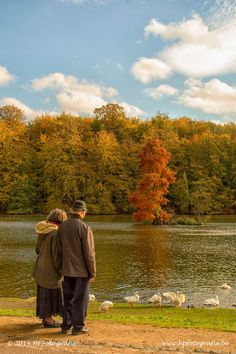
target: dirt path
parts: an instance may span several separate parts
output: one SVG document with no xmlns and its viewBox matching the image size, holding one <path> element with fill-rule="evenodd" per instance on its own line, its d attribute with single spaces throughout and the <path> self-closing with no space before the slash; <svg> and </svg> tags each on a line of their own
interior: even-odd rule
<svg viewBox="0 0 236 354">
<path fill-rule="evenodd" d="M 103 321 L 87 321 L 87 326 L 90 330 L 89 334 L 77 336 L 72 336 L 71 334 L 63 335 L 60 333 L 60 329 L 44 329 L 38 319 L 27 317 L 0 317 L 0 353 L 18 354 L 21 353 L 42 353 L 55 351 L 62 353 L 84 353 L 88 354 L 99 353 L 106 354 L 117 353 L 121 354 L 142 353 L 207 353 L 236 354 L 236 334 L 228 332 L 218 332 L 209 330 L 187 329 L 173 329 L 161 328 L 148 325 L 121 324 Z"/>
</svg>

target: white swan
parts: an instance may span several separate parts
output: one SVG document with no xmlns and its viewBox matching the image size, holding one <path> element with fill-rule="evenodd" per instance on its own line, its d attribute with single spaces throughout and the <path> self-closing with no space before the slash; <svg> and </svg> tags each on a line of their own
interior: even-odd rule
<svg viewBox="0 0 236 354">
<path fill-rule="evenodd" d="M 205 300 L 203 304 L 206 305 L 216 307 L 218 307 L 220 303 L 219 300 L 218 295 L 217 297 L 217 294 L 215 298 L 210 298 Z"/>
<path fill-rule="evenodd" d="M 152 303 L 157 306 L 161 306 L 162 299 L 160 293 L 156 294 L 155 294 L 150 298 L 149 298 L 148 302 Z"/>
<path fill-rule="evenodd" d="M 231 286 L 226 283 L 223 284 L 219 287 L 222 289 L 231 289 Z"/>
<path fill-rule="evenodd" d="M 163 293 L 162 294 L 162 295 L 165 299 L 169 301 L 173 304 L 174 301 L 177 295 L 175 292 L 165 292 Z"/>
<path fill-rule="evenodd" d="M 138 292 L 135 292 L 133 296 L 130 296 L 124 297 L 124 300 L 126 300 L 126 302 L 128 302 L 132 307 L 134 303 L 135 304 L 139 302 L 140 297 Z"/>
<path fill-rule="evenodd" d="M 89 302 L 94 302 L 96 298 L 95 299 L 95 295 L 89 294 Z"/>
<path fill-rule="evenodd" d="M 177 292 L 176 296 L 173 301 L 173 305 L 177 307 L 183 306 L 182 305 L 185 301 L 185 294 Z"/>
<path fill-rule="evenodd" d="M 186 298 L 186 297 L 184 293 L 180 293 L 179 296 L 181 302 L 181 306 L 184 302 L 185 304 Z"/>
<path fill-rule="evenodd" d="M 109 301 L 105 300 L 107 301 L 105 301 L 100 305 L 99 310 L 105 312 L 107 312 L 112 306 L 113 308 L 113 302 Z"/>
<path fill-rule="evenodd" d="M 172 304 L 174 305 L 172 306 L 178 307 L 182 306 L 182 305 L 185 301 L 185 294 L 183 293 L 179 293 L 181 292 L 177 291 L 176 296 L 173 300 Z"/>
</svg>

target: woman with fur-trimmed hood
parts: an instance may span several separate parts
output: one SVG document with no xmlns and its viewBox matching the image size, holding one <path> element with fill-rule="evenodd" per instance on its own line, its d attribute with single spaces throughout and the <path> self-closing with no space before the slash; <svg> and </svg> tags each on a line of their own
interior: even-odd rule
<svg viewBox="0 0 236 354">
<path fill-rule="evenodd" d="M 36 251 L 37 257 L 34 268 L 33 275 L 37 285 L 36 308 L 36 316 L 42 319 L 43 325 L 46 328 L 50 328 L 59 327 L 59 324 L 51 317 L 57 315 L 62 315 L 62 297 L 61 293 L 62 281 L 60 270 L 61 261 L 58 253 L 57 242 L 57 231 L 63 221 L 67 219 L 66 213 L 60 209 L 55 209 L 51 211 L 46 220 L 40 222 L 36 224 L 35 229 L 37 233 Z"/>
</svg>

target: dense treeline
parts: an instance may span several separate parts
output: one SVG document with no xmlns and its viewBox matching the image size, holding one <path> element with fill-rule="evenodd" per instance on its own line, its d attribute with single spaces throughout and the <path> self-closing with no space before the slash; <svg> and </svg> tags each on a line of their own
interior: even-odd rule
<svg viewBox="0 0 236 354">
<path fill-rule="evenodd" d="M 86 200 L 90 213 L 128 213 L 132 212 L 128 197 L 136 188 L 140 180 L 139 158 L 141 149 L 147 140 L 151 138 L 159 139 L 163 147 L 171 154 L 169 168 L 174 171 L 176 180 L 170 187 L 167 197 L 170 201 L 168 208 L 178 213 L 190 214 L 195 213 L 200 214 L 219 213 L 236 210 L 236 125 L 232 123 L 221 125 L 203 121 L 195 121 L 188 118 L 170 119 L 167 115 L 159 114 L 149 119 L 128 118 L 121 107 L 115 104 L 109 104 L 95 110 L 95 117 L 78 117 L 63 113 L 57 116 L 42 115 L 27 123 L 21 110 L 13 106 L 4 106 L 0 108 L 0 176 L 1 180 L 0 197 L 0 212 L 20 212 L 24 213 L 45 212 L 56 206 L 68 209 L 74 199 L 80 197 Z"/>
</svg>

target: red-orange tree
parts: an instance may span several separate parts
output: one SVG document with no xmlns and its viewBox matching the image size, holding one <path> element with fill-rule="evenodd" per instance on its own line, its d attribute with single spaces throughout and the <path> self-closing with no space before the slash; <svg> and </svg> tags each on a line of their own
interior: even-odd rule
<svg viewBox="0 0 236 354">
<path fill-rule="evenodd" d="M 141 179 L 138 184 L 136 189 L 133 193 L 129 195 L 129 200 L 133 206 L 138 210 L 133 214 L 136 220 L 147 221 L 154 223 L 165 223 L 170 219 L 171 214 L 161 208 L 168 204 L 168 200 L 163 196 L 167 194 L 169 185 L 175 181 L 174 172 L 167 166 L 170 159 L 170 153 L 163 147 L 161 145 L 159 139 L 149 138 L 143 147 L 140 154 L 140 163 Z"/>
</svg>

